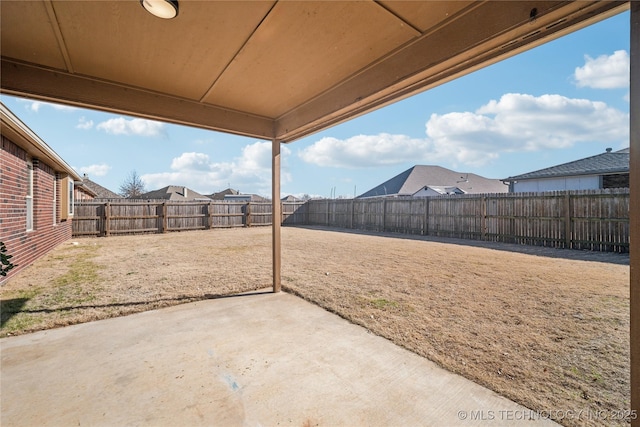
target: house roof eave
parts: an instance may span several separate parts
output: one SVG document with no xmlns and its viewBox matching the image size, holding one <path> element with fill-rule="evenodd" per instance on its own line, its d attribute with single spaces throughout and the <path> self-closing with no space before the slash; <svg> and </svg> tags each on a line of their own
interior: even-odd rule
<svg viewBox="0 0 640 427">
<path fill-rule="evenodd" d="M 623 169 L 617 168 L 615 169 L 606 169 L 593 171 L 589 171 L 578 173 L 564 173 L 545 175 L 541 175 L 525 176 L 530 174 L 524 174 L 510 177 L 499 180 L 506 183 L 518 181 L 526 181 L 546 179 L 553 179 L 562 178 L 592 176 L 597 176 L 613 174 L 622 174 L 629 173 L 629 168 Z"/>
<path fill-rule="evenodd" d="M 76 181 L 81 181 L 83 178 L 34 132 L 2 103 L 0 101 L 0 115 L 2 126 L 2 134 L 5 135 L 15 143 L 19 144 L 31 156 L 44 161 L 51 166 L 70 175 Z"/>
</svg>

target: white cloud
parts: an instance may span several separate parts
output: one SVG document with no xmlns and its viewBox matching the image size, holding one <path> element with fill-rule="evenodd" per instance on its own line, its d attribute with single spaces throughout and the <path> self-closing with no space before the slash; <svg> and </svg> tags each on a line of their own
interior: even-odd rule
<svg viewBox="0 0 640 427">
<path fill-rule="evenodd" d="M 170 166 L 172 170 L 209 171 L 211 167 L 211 163 L 208 155 L 201 153 L 190 152 L 188 153 L 183 153 L 180 157 L 174 158 Z"/>
<path fill-rule="evenodd" d="M 99 123 L 96 127 L 97 129 L 102 130 L 110 134 L 119 135 L 132 135 L 156 137 L 164 134 L 164 127 L 163 123 L 149 120 L 136 118 L 128 120 L 122 117 L 118 117 Z"/>
<path fill-rule="evenodd" d="M 380 165 L 392 165 L 423 157 L 425 152 L 430 150 L 430 141 L 423 139 L 417 139 L 404 135 L 396 135 L 383 133 L 376 135 L 359 135 L 343 140 L 330 137 L 326 137 L 299 152 L 299 155 L 304 161 L 322 166 L 337 167 L 364 167 Z"/>
<path fill-rule="evenodd" d="M 111 166 L 104 164 L 95 164 L 93 165 L 85 166 L 78 168 L 74 168 L 81 173 L 86 174 L 90 177 L 93 176 L 105 176 L 111 168 Z"/>
<path fill-rule="evenodd" d="M 558 95 L 544 95 L 539 97 L 523 94 L 505 94 L 498 100 L 492 100 L 474 112 L 454 112 L 442 115 L 432 114 L 426 124 L 426 138 L 418 139 L 403 135 L 360 135 L 343 140 L 325 137 L 298 153 L 304 161 L 322 166 L 347 167 L 377 166 L 405 163 L 444 163 L 477 166 L 485 165 L 498 158 L 502 152 L 535 151 L 570 147 L 581 142 L 615 143 L 628 139 L 628 114 L 608 106 L 604 103 L 581 99 L 573 99 Z"/>
<path fill-rule="evenodd" d="M 602 55 L 594 59 L 585 54 L 585 66 L 575 68 L 574 78 L 578 87 L 586 87 L 602 89 L 625 88 L 629 86 L 630 60 L 628 53 L 624 50 L 617 50 L 611 56 Z"/>
<path fill-rule="evenodd" d="M 93 128 L 94 122 L 91 120 L 87 120 L 83 115 L 79 120 L 77 126 L 76 124 L 76 128 L 81 129 L 87 130 Z"/>
<path fill-rule="evenodd" d="M 245 193 L 255 193 L 270 196 L 271 182 L 271 143 L 258 141 L 243 148 L 241 155 L 230 162 L 214 162 L 206 153 L 187 152 L 173 159 L 170 166 L 171 172 L 147 174 L 141 176 L 148 190 L 155 189 L 170 185 L 184 185 L 203 194 L 208 194 L 225 189 L 230 186 Z M 281 182 L 285 183 L 291 181 L 291 176 L 286 170 L 286 158 L 291 154 L 287 146 L 281 147 L 283 169 L 281 173 Z"/>
<path fill-rule="evenodd" d="M 239 168 L 250 173 L 262 174 L 265 173 L 271 173 L 271 166 L 272 146 L 271 142 L 256 142 L 256 143 L 245 146 L 242 151 L 242 156 L 237 159 Z M 289 148 L 285 146 L 281 146 L 281 153 L 282 157 L 288 156 L 290 152 Z"/>
<path fill-rule="evenodd" d="M 567 148 L 581 142 L 618 142 L 628 137 L 628 114 L 610 107 L 604 103 L 581 99 L 573 99 L 558 95 L 545 95 L 538 97 L 521 94 L 506 94 L 498 101 L 493 100 L 480 108 L 474 113 L 453 113 L 442 115 L 432 115 L 426 126 L 428 138 L 433 141 L 436 152 L 441 155 L 445 154 L 463 164 L 479 166 L 485 164 L 498 157 L 500 152 L 537 151 L 545 149 Z"/>
<path fill-rule="evenodd" d="M 49 107 L 55 109 L 59 111 L 74 111 L 78 109 L 75 107 L 58 104 L 42 101 L 20 100 L 17 101 L 28 104 L 26 108 L 34 112 L 38 112 L 43 107 Z"/>
</svg>

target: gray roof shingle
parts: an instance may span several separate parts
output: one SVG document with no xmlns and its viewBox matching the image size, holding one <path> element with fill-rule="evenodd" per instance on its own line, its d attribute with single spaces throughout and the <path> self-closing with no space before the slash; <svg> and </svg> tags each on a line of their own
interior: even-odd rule
<svg viewBox="0 0 640 427">
<path fill-rule="evenodd" d="M 206 196 L 214 200 L 224 200 L 225 195 L 238 195 L 239 193 L 238 191 L 230 188 L 225 189 L 219 192 L 213 193 Z"/>
<path fill-rule="evenodd" d="M 426 186 L 432 186 L 449 187 L 454 186 L 459 188 L 466 193 L 503 193 L 509 189 L 499 180 L 495 179 L 489 179 L 476 174 L 456 172 L 439 166 L 427 165 L 416 165 L 372 189 L 358 196 L 360 198 L 382 196 L 410 196 Z"/>
<path fill-rule="evenodd" d="M 137 199 L 148 199 L 165 200 L 178 201 L 201 200 L 208 200 L 208 197 L 183 186 L 175 186 L 171 185 L 157 190 L 154 190 L 132 198 Z"/>
<path fill-rule="evenodd" d="M 610 151 L 589 157 L 523 174 L 509 177 L 502 181 L 512 181 L 534 179 L 571 176 L 582 175 L 591 175 L 612 174 L 629 172 L 629 147 L 615 152 Z"/>
<path fill-rule="evenodd" d="M 122 198 L 122 196 L 100 185 L 89 179 L 85 173 L 82 180 L 84 185 L 96 194 L 95 199 L 115 199 Z"/>
</svg>

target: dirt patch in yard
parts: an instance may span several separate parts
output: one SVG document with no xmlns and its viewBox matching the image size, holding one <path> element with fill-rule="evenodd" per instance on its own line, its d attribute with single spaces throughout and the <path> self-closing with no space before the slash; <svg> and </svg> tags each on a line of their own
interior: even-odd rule
<svg viewBox="0 0 640 427">
<path fill-rule="evenodd" d="M 282 231 L 282 287 L 369 330 L 532 409 L 532 416 L 551 416 L 564 425 L 627 425 L 619 416 L 630 407 L 629 344 L 629 256 L 452 240 L 437 240 L 414 237 L 286 227 Z M 271 237 L 269 228 L 251 228 L 73 240 L 63 244 L 4 284 L 0 290 L 2 302 L 2 336 L 122 315 L 212 297 L 263 288 L 271 286 Z"/>
</svg>

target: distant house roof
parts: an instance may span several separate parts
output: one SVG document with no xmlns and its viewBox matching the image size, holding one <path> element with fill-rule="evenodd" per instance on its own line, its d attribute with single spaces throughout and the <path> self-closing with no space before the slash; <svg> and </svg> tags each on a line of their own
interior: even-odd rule
<svg viewBox="0 0 640 427">
<path fill-rule="evenodd" d="M 503 193 L 509 189 L 500 180 L 494 179 L 490 179 L 471 173 L 462 173 L 453 171 L 439 166 L 425 165 L 416 165 L 372 189 L 358 196 L 358 198 L 388 196 L 411 196 L 426 186 L 435 187 L 450 187 L 454 186 L 466 193 Z"/>
<path fill-rule="evenodd" d="M 250 194 L 252 203 L 253 202 L 270 202 L 270 199 L 264 197 L 256 194 Z"/>
<path fill-rule="evenodd" d="M 584 175 L 597 175 L 627 173 L 629 172 L 629 148 L 613 152 L 610 148 L 604 153 L 551 167 L 510 177 L 502 180 L 507 182 L 523 180 L 560 177 Z"/>
<path fill-rule="evenodd" d="M 212 194 L 207 196 L 208 197 L 214 200 L 224 200 L 225 196 L 228 195 L 238 195 L 239 191 L 229 188 L 226 189 Z"/>
<path fill-rule="evenodd" d="M 268 202 L 269 200 L 261 196 L 254 194 L 226 194 L 223 199 L 225 201 L 240 201 L 261 202 Z"/>
<path fill-rule="evenodd" d="M 110 199 L 123 198 L 119 194 L 115 193 L 108 189 L 96 183 L 88 178 L 87 174 L 84 174 L 82 180 L 84 187 L 88 188 L 95 194 L 95 198 L 100 199 Z"/>
<path fill-rule="evenodd" d="M 132 198 L 135 199 L 152 199 L 163 200 L 180 201 L 203 200 L 210 200 L 210 198 L 186 187 L 182 186 L 169 186 L 156 190 L 154 190 Z"/>
<path fill-rule="evenodd" d="M 303 200 L 292 195 L 287 195 L 280 200 L 283 202 L 296 202 L 301 201 Z"/>
</svg>

